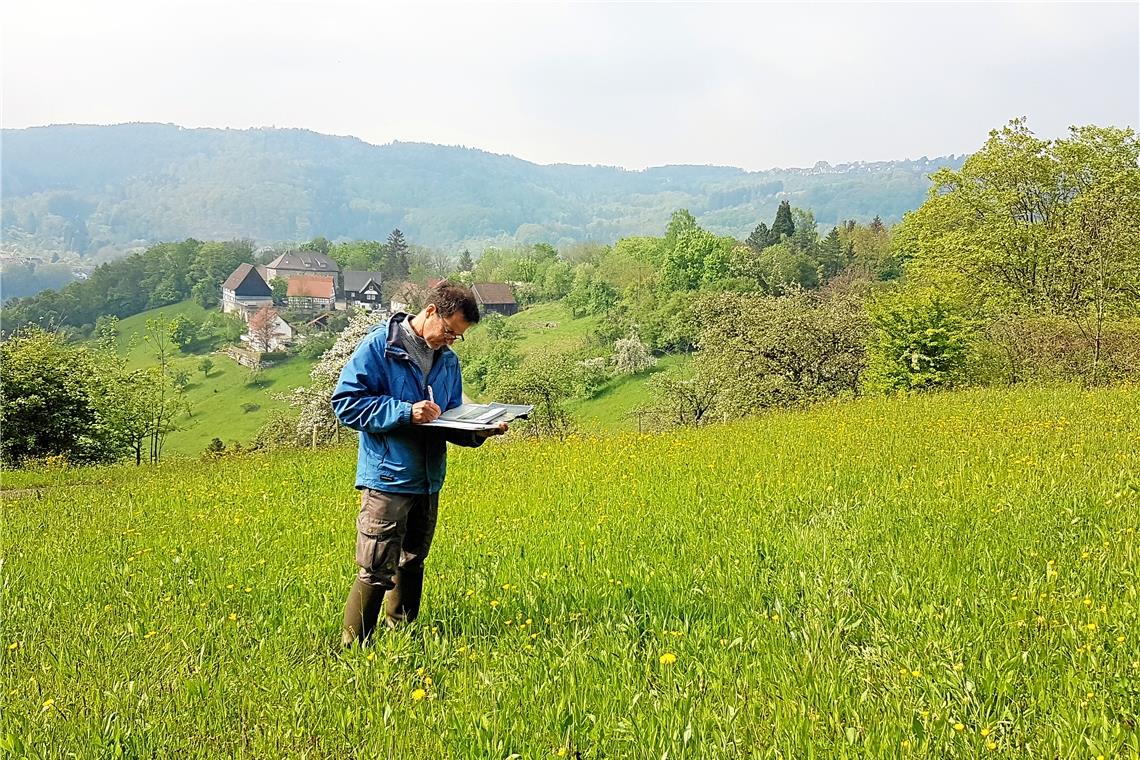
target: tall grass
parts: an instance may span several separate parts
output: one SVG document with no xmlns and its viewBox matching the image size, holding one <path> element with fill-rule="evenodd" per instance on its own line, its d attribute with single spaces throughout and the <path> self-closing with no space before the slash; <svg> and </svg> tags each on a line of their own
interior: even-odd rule
<svg viewBox="0 0 1140 760">
<path fill-rule="evenodd" d="M 497 443 L 453 453 L 420 621 L 361 650 L 338 650 L 341 606 L 353 574 L 354 451 L 258 456 L 147 469 L 108 468 L 93 477 L 25 483 L 5 497 L 2 642 L 3 746 L 30 757 L 646 757 L 1137 757 L 1140 752 L 1140 545 L 1140 390 L 1054 388 L 855 402 L 666 435 Z"/>
</svg>

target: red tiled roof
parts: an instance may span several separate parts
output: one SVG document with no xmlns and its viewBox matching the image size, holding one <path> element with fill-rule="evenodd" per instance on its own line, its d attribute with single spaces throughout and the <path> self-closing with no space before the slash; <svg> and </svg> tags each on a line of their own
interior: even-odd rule
<svg viewBox="0 0 1140 760">
<path fill-rule="evenodd" d="M 288 297 L 303 297 L 329 299 L 334 298 L 334 281 L 328 277 L 316 276 L 294 276 L 289 279 L 287 293 Z"/>
</svg>

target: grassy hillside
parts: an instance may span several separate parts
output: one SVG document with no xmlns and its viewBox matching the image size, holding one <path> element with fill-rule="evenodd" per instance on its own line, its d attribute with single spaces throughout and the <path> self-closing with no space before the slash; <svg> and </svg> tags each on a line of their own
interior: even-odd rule
<svg viewBox="0 0 1140 760">
<path fill-rule="evenodd" d="M 248 444 L 272 412 L 283 409 L 286 405 L 273 397 L 309 382 L 310 360 L 294 357 L 266 367 L 253 384 L 249 369 L 218 353 L 208 354 L 215 364 L 207 377 L 198 370 L 198 363 L 206 353 L 181 354 L 175 348 L 170 366 L 190 371 L 192 379 L 185 392 L 186 410 L 174 420 L 177 429 L 167 436 L 164 456 L 198 456 L 214 436 L 229 446 L 235 443 Z M 119 349 L 129 368 L 141 368 L 155 363 L 152 347 L 145 340 L 147 320 L 161 316 L 168 321 L 179 315 L 201 323 L 208 312 L 190 300 L 173 305 L 135 315 L 120 321 Z"/>
<path fill-rule="evenodd" d="M 228 446 L 235 442 L 247 444 L 272 413 L 286 405 L 272 397 L 308 383 L 312 361 L 294 357 L 263 370 L 256 384 L 250 384 L 250 371 L 222 354 L 209 354 L 215 365 L 207 378 L 196 368 L 204 353 L 184 354 L 174 351 L 171 366 L 188 370 L 193 380 L 186 390 L 187 411 L 174 420 L 178 429 L 168 435 L 164 451 L 166 456 L 198 456 L 214 436 L 220 438 Z M 540 352 L 566 352 L 582 347 L 588 332 L 598 326 L 601 317 L 572 318 L 567 307 L 557 303 L 537 305 L 509 318 L 520 330 L 519 350 L 525 357 Z M 654 372 L 635 377 L 619 378 L 607 384 L 595 399 L 573 401 L 568 408 L 583 430 L 637 430 L 637 420 L 628 414 L 648 399 L 644 383 Z M 147 321 L 161 315 L 166 321 L 180 315 L 200 323 L 209 313 L 190 300 L 120 320 L 119 350 L 130 369 L 154 365 L 153 348 L 144 339 Z M 660 363 L 655 372 L 681 364 L 683 357 L 670 357 Z M 480 326 L 470 332 L 472 342 L 482 340 Z"/>
<path fill-rule="evenodd" d="M 1056 388 L 863 401 L 666 435 L 626 435 L 555 442 L 497 442 L 453 455 L 420 621 L 360 651 L 338 650 L 341 607 L 354 572 L 353 450 L 20 475 L 5 495 L 3 614 L 0 624 L 5 699 L 0 740 L 18 756 L 374 757 L 940 757 L 1134 757 L 1140 750 L 1140 589 L 1137 585 L 1140 512 L 1140 390 Z M 67 541 L 49 525 L 67 514 Z"/>
<path fill-rule="evenodd" d="M 682 367 L 689 359 L 683 356 L 671 356 L 663 358 L 654 369 L 636 376 L 619 377 L 609 381 L 592 399 L 576 399 L 568 403 L 567 409 L 583 431 L 638 431 L 638 422 L 633 413 L 636 408 L 645 405 L 651 397 L 645 383 L 656 373 Z M 510 322 L 518 328 L 520 337 L 519 352 L 525 358 L 546 353 L 569 353 L 585 347 L 588 333 L 599 327 L 603 318 L 597 315 L 575 318 L 562 302 L 535 305 L 509 318 Z M 468 332 L 469 342 L 472 346 L 483 340 L 485 327 L 477 326 Z M 466 346 L 460 345 L 457 349 L 462 357 Z"/>
</svg>

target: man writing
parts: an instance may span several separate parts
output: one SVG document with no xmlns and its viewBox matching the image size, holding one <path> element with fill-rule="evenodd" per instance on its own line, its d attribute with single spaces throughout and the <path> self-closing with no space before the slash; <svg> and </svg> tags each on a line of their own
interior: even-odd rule
<svg viewBox="0 0 1140 760">
<path fill-rule="evenodd" d="M 437 522 L 439 493 L 445 479 L 447 442 L 472 447 L 481 445 L 487 436 L 506 433 L 506 423 L 491 431 L 473 432 L 422 426 L 463 401 L 459 360 L 449 346 L 481 318 L 471 290 L 444 282 L 430 292 L 425 307 L 414 316 L 396 312 L 365 337 L 343 369 L 330 403 L 340 423 L 360 432 L 356 486 L 361 492 L 361 505 L 357 520 L 356 561 L 360 568 L 345 605 L 342 644 L 363 643 L 374 630 L 382 606 L 388 626 L 416 619 L 422 597 L 424 565 Z"/>
</svg>

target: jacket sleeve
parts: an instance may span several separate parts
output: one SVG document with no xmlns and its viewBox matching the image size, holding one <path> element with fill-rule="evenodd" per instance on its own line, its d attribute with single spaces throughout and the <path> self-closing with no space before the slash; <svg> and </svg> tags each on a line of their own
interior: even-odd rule
<svg viewBox="0 0 1140 760">
<path fill-rule="evenodd" d="M 468 447 L 479 447 L 486 441 L 485 437 L 478 435 L 472 431 L 466 431 L 443 427 L 442 432 L 445 440 L 456 445 Z M 451 385 L 448 391 L 448 401 L 447 408 L 442 411 L 460 406 L 463 398 L 461 373 L 458 361 L 456 361 L 456 368 L 451 379 Z"/>
<path fill-rule="evenodd" d="M 388 374 L 383 364 L 382 342 L 369 338 L 360 344 L 343 369 L 331 398 L 332 408 L 339 421 L 351 429 L 372 433 L 384 433 L 397 427 L 411 423 L 412 405 L 389 395 Z"/>
</svg>

